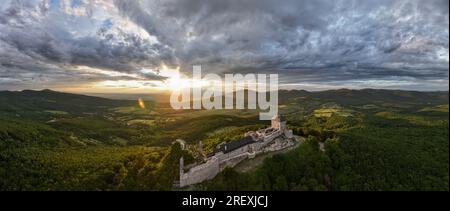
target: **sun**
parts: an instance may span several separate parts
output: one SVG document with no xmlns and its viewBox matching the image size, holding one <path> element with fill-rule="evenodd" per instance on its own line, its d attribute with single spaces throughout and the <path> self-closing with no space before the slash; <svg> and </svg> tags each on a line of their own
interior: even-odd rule
<svg viewBox="0 0 450 211">
<path fill-rule="evenodd" d="M 172 68 L 170 68 L 163 64 L 159 69 L 159 75 L 168 78 L 163 81 L 162 89 L 163 88 L 170 90 L 178 90 L 186 88 L 191 87 L 191 82 L 188 78 L 181 74 L 180 69 L 180 67 Z"/>
<path fill-rule="evenodd" d="M 188 79 L 184 79 L 179 76 L 176 76 L 166 79 L 164 83 L 165 83 L 168 89 L 173 90 L 178 90 L 192 87 L 192 84 L 190 80 Z"/>
<path fill-rule="evenodd" d="M 180 71 L 180 67 L 173 68 L 163 64 L 157 68 L 147 69 L 142 69 L 140 73 L 147 74 L 152 74 L 160 76 L 165 78 L 162 80 L 148 80 L 138 74 L 124 74 L 119 76 L 127 76 L 133 79 L 123 80 L 107 80 L 93 83 L 90 87 L 99 90 L 113 92 L 143 92 L 151 90 L 152 91 L 178 91 L 184 89 L 190 88 L 205 87 L 210 86 L 210 82 L 204 79 L 194 79 L 187 76 Z M 95 73 L 100 73 L 111 76 L 115 76 L 117 75 L 112 75 L 107 71 L 95 70 Z"/>
<path fill-rule="evenodd" d="M 174 69 L 169 68 L 165 65 L 162 65 L 161 69 L 160 70 L 160 75 L 168 78 L 162 83 L 165 85 L 163 85 L 165 89 L 175 91 L 189 88 L 204 87 L 209 85 L 209 82 L 204 80 L 198 80 L 190 78 L 180 72 L 180 67 L 178 67 Z"/>
</svg>

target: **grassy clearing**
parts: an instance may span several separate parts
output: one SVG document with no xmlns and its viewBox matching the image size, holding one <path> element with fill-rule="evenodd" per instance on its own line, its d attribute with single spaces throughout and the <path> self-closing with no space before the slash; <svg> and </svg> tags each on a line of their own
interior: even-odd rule
<svg viewBox="0 0 450 211">
<path fill-rule="evenodd" d="M 418 111 L 421 112 L 438 112 L 449 113 L 449 106 L 448 104 L 446 105 L 440 105 L 431 107 L 427 107 L 420 110 Z"/>
<path fill-rule="evenodd" d="M 352 111 L 347 109 L 333 108 L 321 108 L 323 109 L 318 109 L 314 111 L 315 118 L 316 117 L 324 117 L 328 118 L 332 116 L 333 115 L 341 116 L 344 117 L 348 117 L 353 116 L 352 113 Z"/>
<path fill-rule="evenodd" d="M 136 120 L 131 120 L 127 122 L 127 125 L 142 125 L 151 126 L 155 126 L 155 122 L 157 121 L 153 120 L 148 120 L 138 119 L 134 119 Z"/>
<path fill-rule="evenodd" d="M 392 120 L 404 120 L 412 124 L 418 125 L 429 126 L 434 126 L 443 125 L 447 122 L 441 118 L 438 119 L 430 117 L 417 115 L 410 114 L 406 114 L 390 112 L 386 111 L 387 112 L 379 112 L 375 114 L 376 116 Z"/>
<path fill-rule="evenodd" d="M 56 115 L 69 115 L 69 113 L 64 111 L 51 110 L 47 110 L 44 112 Z"/>
</svg>

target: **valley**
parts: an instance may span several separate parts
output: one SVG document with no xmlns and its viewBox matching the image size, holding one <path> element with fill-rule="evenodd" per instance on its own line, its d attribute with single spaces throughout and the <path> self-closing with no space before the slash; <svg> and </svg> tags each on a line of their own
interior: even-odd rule
<svg viewBox="0 0 450 211">
<path fill-rule="evenodd" d="M 267 127 L 271 121 L 258 121 L 258 111 L 250 110 L 173 110 L 164 97 L 144 98 L 145 108 L 140 107 L 137 100 L 113 100 L 104 98 L 42 90 L 43 91 L 0 92 L 0 190 L 173 190 L 173 183 L 178 177 L 179 158 L 183 156 L 186 164 L 193 163 L 199 158 L 196 149 L 201 140 L 206 153 L 211 152 L 222 142 L 239 140 L 246 132 Z M 243 171 L 238 168 L 226 169 L 212 180 L 190 187 L 195 190 L 314 190 L 318 191 L 355 190 L 448 190 L 449 153 L 448 130 L 448 92 L 418 92 L 368 89 L 364 90 L 335 90 L 319 92 L 293 91 L 280 90 L 280 113 L 287 118 L 289 128 L 304 141 L 299 146 L 287 152 L 268 156 L 251 168 Z M 183 139 L 191 148 L 184 150 L 177 144 L 171 144 L 177 139 Z M 325 150 L 321 151 L 319 145 L 323 145 Z"/>
</svg>

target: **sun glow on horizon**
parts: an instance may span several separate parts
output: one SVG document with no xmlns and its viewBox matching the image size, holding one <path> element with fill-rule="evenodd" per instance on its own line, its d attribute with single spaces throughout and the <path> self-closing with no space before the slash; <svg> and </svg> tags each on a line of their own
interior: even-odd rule
<svg viewBox="0 0 450 211">
<path fill-rule="evenodd" d="M 218 79 L 213 79 L 203 76 L 205 78 L 192 78 L 184 74 L 180 71 L 181 67 L 169 67 L 162 63 L 159 67 L 153 68 L 146 68 L 134 73 L 118 72 L 96 68 L 92 68 L 84 66 L 80 66 L 73 69 L 74 70 L 82 72 L 88 76 L 91 75 L 101 75 L 106 76 L 105 80 L 85 84 L 78 87 L 72 87 L 70 91 L 74 91 L 88 93 L 154 93 L 171 92 L 189 88 L 207 88 L 216 90 L 220 90 L 232 87 L 235 85 L 222 81 L 214 81 Z M 260 84 L 255 83 L 255 86 Z M 236 89 L 240 89 L 237 86 Z"/>
<path fill-rule="evenodd" d="M 160 67 L 152 69 L 142 69 L 140 74 L 108 74 L 114 71 L 96 70 L 89 69 L 89 73 L 97 73 L 113 77 L 128 77 L 131 79 L 121 79 L 115 80 L 111 79 L 93 83 L 90 87 L 85 89 L 103 90 L 101 91 L 108 90 L 108 92 L 158 92 L 171 91 L 189 88 L 209 86 L 211 82 L 203 80 L 196 80 L 188 77 L 180 72 L 180 67 L 171 68 L 164 64 L 163 63 Z M 154 77 L 155 79 L 148 79 L 146 76 Z M 159 77 L 163 79 L 156 79 Z"/>
</svg>

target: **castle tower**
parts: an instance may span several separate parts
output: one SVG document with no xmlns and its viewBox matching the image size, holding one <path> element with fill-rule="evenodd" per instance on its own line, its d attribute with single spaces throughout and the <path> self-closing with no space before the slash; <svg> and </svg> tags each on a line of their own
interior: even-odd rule
<svg viewBox="0 0 450 211">
<path fill-rule="evenodd" d="M 279 124 L 279 116 L 278 115 L 274 116 L 271 120 L 271 127 L 274 128 L 278 129 L 280 125 Z"/>
<path fill-rule="evenodd" d="M 287 129 L 286 124 L 286 119 L 281 115 L 277 115 L 273 117 L 271 121 L 271 127 L 277 129 L 281 130 L 285 130 Z"/>
</svg>

